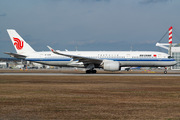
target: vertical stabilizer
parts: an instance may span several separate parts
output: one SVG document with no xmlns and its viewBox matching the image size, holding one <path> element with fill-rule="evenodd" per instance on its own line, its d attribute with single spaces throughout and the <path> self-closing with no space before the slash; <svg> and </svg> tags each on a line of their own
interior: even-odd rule
<svg viewBox="0 0 180 120">
<path fill-rule="evenodd" d="M 19 53 L 20 54 L 29 52 L 33 53 L 31 52 L 35 52 L 33 48 L 27 43 L 23 40 L 23 39 L 15 30 L 11 29 L 7 29 L 7 31 L 14 46 L 18 54 Z"/>
</svg>

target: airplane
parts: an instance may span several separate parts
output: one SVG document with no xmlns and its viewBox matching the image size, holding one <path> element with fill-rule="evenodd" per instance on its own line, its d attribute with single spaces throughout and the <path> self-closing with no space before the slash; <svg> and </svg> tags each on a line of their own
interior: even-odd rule
<svg viewBox="0 0 180 120">
<path fill-rule="evenodd" d="M 51 50 L 49 51 L 36 52 L 28 43 L 27 44 L 24 40 L 14 29 L 7 29 L 7 31 L 14 46 L 17 53 L 4 52 L 4 53 L 9 55 L 12 57 L 19 58 L 28 61 L 42 64 L 46 65 L 64 67 L 70 67 L 87 68 L 86 73 L 96 73 L 96 68 L 101 68 L 105 70 L 106 71 L 120 71 L 122 66 L 123 67 L 140 67 L 138 66 L 145 67 L 166 67 L 175 65 L 177 62 L 167 54 L 162 52 L 148 51 L 67 51 L 69 50 L 63 51 L 55 50 L 48 46 L 47 47 Z M 165 69 L 164 73 L 166 74 L 167 70 Z"/>
</svg>

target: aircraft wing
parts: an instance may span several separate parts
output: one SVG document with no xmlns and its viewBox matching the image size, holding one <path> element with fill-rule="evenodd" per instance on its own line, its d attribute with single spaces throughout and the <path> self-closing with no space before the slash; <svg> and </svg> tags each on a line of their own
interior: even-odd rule
<svg viewBox="0 0 180 120">
<path fill-rule="evenodd" d="M 74 62 L 75 61 L 78 60 L 79 62 L 83 62 L 85 64 L 101 64 L 103 60 L 101 59 L 92 58 L 81 56 L 75 55 L 65 54 L 57 51 L 48 46 L 47 47 L 54 53 L 60 55 L 66 56 L 72 58 Z"/>
<path fill-rule="evenodd" d="M 6 54 L 11 55 L 9 56 L 22 59 L 26 58 L 26 56 L 14 53 L 4 52 Z"/>
</svg>

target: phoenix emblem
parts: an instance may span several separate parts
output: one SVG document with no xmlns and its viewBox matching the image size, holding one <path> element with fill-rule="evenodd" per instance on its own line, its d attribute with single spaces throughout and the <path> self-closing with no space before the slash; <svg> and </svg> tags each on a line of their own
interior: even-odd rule
<svg viewBox="0 0 180 120">
<path fill-rule="evenodd" d="M 21 50 L 22 49 L 24 45 L 23 41 L 18 38 L 13 38 L 15 42 L 14 43 L 14 44 L 18 50 Z"/>
</svg>

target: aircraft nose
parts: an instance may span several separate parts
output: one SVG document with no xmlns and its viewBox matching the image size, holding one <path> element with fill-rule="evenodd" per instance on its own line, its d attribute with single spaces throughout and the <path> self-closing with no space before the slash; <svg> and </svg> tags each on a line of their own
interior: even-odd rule
<svg viewBox="0 0 180 120">
<path fill-rule="evenodd" d="M 174 61 L 174 65 L 178 64 L 176 63 L 178 62 Z"/>
</svg>

